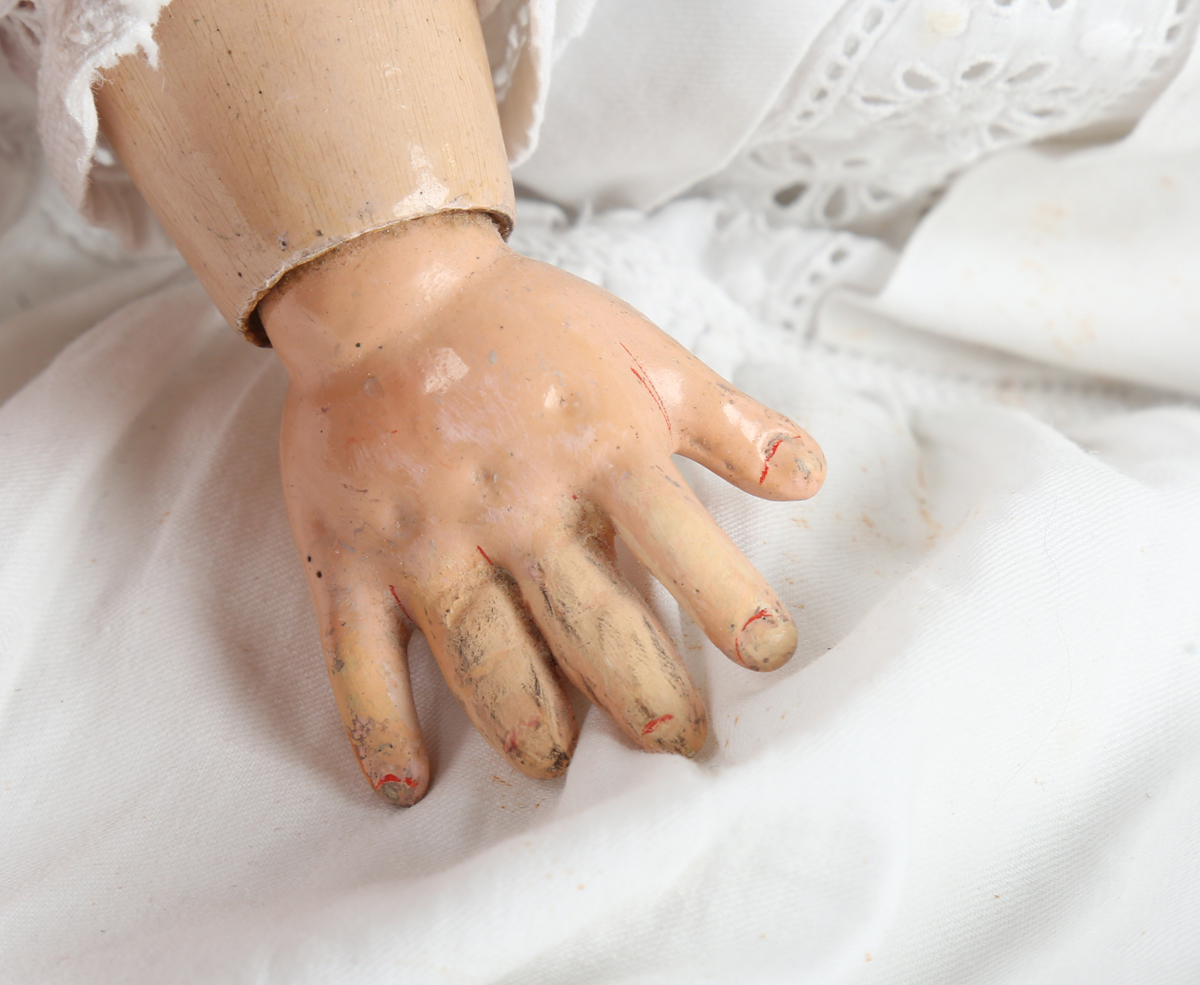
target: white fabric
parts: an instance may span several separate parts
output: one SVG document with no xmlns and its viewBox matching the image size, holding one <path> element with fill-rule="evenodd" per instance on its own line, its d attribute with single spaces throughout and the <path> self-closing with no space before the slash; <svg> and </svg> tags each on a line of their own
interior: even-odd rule
<svg viewBox="0 0 1200 985">
<path fill-rule="evenodd" d="M 143 50 L 153 63 L 158 55 L 151 31 L 165 0 L 40 0 L 35 4 L 28 0 L 0 0 L 0 30 L 3 34 L 3 48 L 25 77 L 36 74 L 39 98 L 38 112 L 40 137 L 50 171 L 71 204 L 86 211 L 107 212 L 110 183 L 99 178 L 95 183 L 101 201 L 93 204 L 89 178 L 93 163 L 105 168 L 113 166 L 112 154 L 97 146 L 98 120 L 91 89 L 101 69 L 114 65 L 122 56 Z"/>
<path fill-rule="evenodd" d="M 515 775 L 473 732 L 420 644 L 412 652 L 417 702 L 436 770 L 429 797 L 407 812 L 384 805 L 362 782 L 338 721 L 280 498 L 275 434 L 285 381 L 273 354 L 244 345 L 172 260 L 137 265 L 69 221 L 44 182 L 0 249 L 0 515 L 0 983 L 83 983 L 554 982 L 955 985 L 1191 985 L 1200 975 L 1200 409 L 1156 389 L 1098 381 L 1081 347 L 1036 364 L 974 343 L 992 329 L 923 258 L 987 248 L 952 220 L 977 173 L 972 171 L 899 249 L 841 231 L 772 228 L 764 217 L 715 200 L 676 201 L 653 215 L 619 211 L 571 225 L 555 207 L 523 203 L 514 245 L 619 292 L 747 391 L 793 416 L 819 438 L 831 463 L 827 486 L 808 504 L 762 504 L 689 466 L 697 493 L 780 593 L 802 629 L 797 659 L 777 674 L 752 675 L 726 661 L 628 557 L 625 567 L 674 633 L 710 708 L 711 739 L 695 761 L 639 754 L 591 712 L 567 778 L 543 784 Z M 1129 302 L 1107 328 L 1136 381 L 1161 347 L 1187 341 L 1129 312 L 1182 303 L 1131 273 L 1160 232 L 1136 194 L 1099 202 L 1104 186 L 1045 181 L 1040 189 L 1051 212 L 1067 197 L 1143 235 L 1105 239 Z M 1054 159 L 1059 164 L 1191 153 L 1189 65 L 1124 146 Z M 1092 282 L 1091 255 L 1065 249 L 1046 256 L 1072 298 Z M 1038 336 L 1027 309 L 1013 309 L 1006 323 L 1014 339 Z M 565 66 L 584 16 L 581 5 L 559 48 Z M 1195 195 L 1196 169 L 1172 176 Z"/>
<path fill-rule="evenodd" d="M 1118 144 L 1075 153 L 1022 148 L 994 158 L 964 177 L 908 243 L 903 259 L 876 306 L 897 320 L 1039 359 L 1200 395 L 1200 208 L 1200 49 L 1195 49 L 1179 77 L 1132 135 Z"/>
<path fill-rule="evenodd" d="M 843 0 L 758 0 L 751 10 L 728 4 L 669 0 L 648 4 L 632 0 L 606 0 L 593 11 L 585 33 L 565 47 L 556 65 L 536 151 L 514 171 L 514 180 L 544 197 L 574 207 L 652 206 L 662 202 L 722 167 L 738 146 L 750 136 L 802 56 Z"/>
<path fill-rule="evenodd" d="M 902 210 L 924 205 L 952 174 L 998 150 L 1086 128 L 1099 133 L 1126 130 L 1180 68 L 1200 18 L 1200 5 L 1184 0 L 1018 0 L 972 3 L 962 0 L 857 0 L 845 4 L 821 41 L 798 68 L 760 126 L 729 165 L 706 187 L 768 214 L 777 222 L 877 229 Z"/>
<path fill-rule="evenodd" d="M 535 213 L 523 217 L 519 246 L 598 275 L 725 367 L 735 381 L 820 434 L 831 464 L 829 484 L 811 504 L 758 504 L 695 468 L 688 474 L 717 517 L 779 589 L 803 630 L 796 661 L 777 675 L 751 676 L 714 651 L 642 572 L 632 572 L 679 640 L 711 710 L 712 740 L 695 762 L 638 754 L 593 712 L 566 780 L 542 784 L 515 775 L 472 731 L 421 646 L 413 654 L 418 700 L 438 779 L 425 803 L 401 813 L 362 785 L 327 691 L 316 635 L 279 497 L 274 437 L 284 381 L 275 359 L 230 334 L 193 282 L 149 297 L 96 325 L 0 408 L 0 649 L 0 982 L 822 982 L 1191 982 L 1200 968 L 1196 937 L 1200 795 L 1200 615 L 1194 602 L 1200 549 L 1200 414 L 1147 392 L 1127 392 L 1021 365 L 995 383 L 814 345 L 755 321 L 712 283 L 721 250 L 711 205 L 684 203 L 649 221 L 623 214 L 566 231 Z"/>
<path fill-rule="evenodd" d="M 1110 137 L 1129 127 L 1180 69 L 1200 21 L 1200 5 L 1187 0 L 761 0 L 752 9 L 670 0 L 648 7 L 627 0 L 609 0 L 597 9 L 585 34 L 567 48 L 558 63 L 537 150 L 513 175 L 528 189 L 572 208 L 654 207 L 702 181 L 701 189 L 783 222 L 884 232 L 923 207 L 954 173 L 997 150 L 1080 130 Z"/>
</svg>

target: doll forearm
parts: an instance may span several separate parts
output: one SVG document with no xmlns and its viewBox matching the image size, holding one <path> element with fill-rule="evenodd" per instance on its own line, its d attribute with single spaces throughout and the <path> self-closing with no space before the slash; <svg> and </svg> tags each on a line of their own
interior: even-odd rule
<svg viewBox="0 0 1200 985">
<path fill-rule="evenodd" d="M 447 211 L 480 211 L 490 214 L 505 235 L 511 227 L 514 201 L 485 50 L 473 0 L 367 0 L 324 3 L 308 0 L 175 0 L 163 10 L 156 28 L 157 66 L 141 55 L 126 57 L 110 71 L 96 93 L 102 128 L 133 179 L 224 316 L 258 344 L 269 344 L 254 309 L 287 271 L 363 233 L 414 218 Z"/>
</svg>

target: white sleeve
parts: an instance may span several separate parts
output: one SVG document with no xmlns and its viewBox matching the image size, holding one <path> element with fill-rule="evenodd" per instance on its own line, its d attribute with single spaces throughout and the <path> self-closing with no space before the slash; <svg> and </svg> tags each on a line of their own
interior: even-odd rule
<svg viewBox="0 0 1200 985">
<path fill-rule="evenodd" d="M 595 0 L 477 0 L 510 166 L 517 167 L 535 151 L 544 116 L 552 65 L 568 42 L 582 33 L 590 19 Z"/>
<path fill-rule="evenodd" d="M 0 0 L 0 45 L 17 74 L 38 89 L 38 131 L 48 169 L 68 201 L 90 221 L 111 228 L 129 249 L 151 250 L 164 244 L 165 237 L 137 192 L 104 146 L 98 143 L 98 122 L 91 88 L 101 70 L 113 65 L 123 56 L 141 49 L 153 60 L 157 53 L 151 30 L 166 0 Z"/>
<path fill-rule="evenodd" d="M 555 82 L 546 104 L 537 149 L 513 175 L 520 184 L 546 198 L 577 209 L 622 207 L 653 208 L 721 169 L 757 127 L 802 60 L 842 5 L 844 0 L 757 0 L 750 4 L 696 3 L 692 0 L 606 0 L 573 32 L 577 39 L 567 46 L 565 27 L 555 32 L 565 39 L 555 46 Z M 567 0 L 559 0 L 558 22 L 567 22 Z"/>
<path fill-rule="evenodd" d="M 19 76 L 38 90 L 38 130 L 49 170 L 69 202 L 90 221 L 114 231 L 129 250 L 153 250 L 166 240 L 144 201 L 100 137 L 92 89 L 102 70 L 112 66 L 122 57 L 142 50 L 153 63 L 158 55 L 152 29 L 168 0 L 0 0 L 0 47 Z M 590 11 L 591 0 L 478 0 L 508 153 L 514 163 L 524 159 L 534 148 L 543 113 L 556 34 L 556 12 L 561 3 L 565 14 L 559 30 L 580 31 Z"/>
</svg>

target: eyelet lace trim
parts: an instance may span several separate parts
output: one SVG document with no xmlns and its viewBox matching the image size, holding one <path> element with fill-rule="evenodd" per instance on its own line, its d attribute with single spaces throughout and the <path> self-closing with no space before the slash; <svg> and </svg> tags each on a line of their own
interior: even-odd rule
<svg viewBox="0 0 1200 985">
<path fill-rule="evenodd" d="M 757 131 L 723 173 L 705 183 L 705 188 L 767 213 L 776 221 L 867 230 L 901 210 L 919 208 L 957 171 L 995 150 L 1105 124 L 1118 128 L 1132 123 L 1180 67 L 1195 29 L 1199 0 L 850 0 L 814 45 Z"/>
</svg>

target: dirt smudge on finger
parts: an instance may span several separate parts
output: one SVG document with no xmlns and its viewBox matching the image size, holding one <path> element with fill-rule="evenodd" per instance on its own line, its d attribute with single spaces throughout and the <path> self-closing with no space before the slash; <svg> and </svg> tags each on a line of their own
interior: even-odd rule
<svg viewBox="0 0 1200 985">
<path fill-rule="evenodd" d="M 550 651 L 533 622 L 514 579 L 504 568 L 480 566 L 458 581 L 444 594 L 442 603 L 436 606 L 440 619 L 431 642 L 448 684 L 474 725 L 492 747 L 528 776 L 547 778 L 565 771 L 579 733 L 574 713 L 562 687 Z"/>
<path fill-rule="evenodd" d="M 610 535 L 546 551 L 527 568 L 533 584 L 528 593 L 539 607 L 538 621 L 567 676 L 596 704 L 605 710 L 631 739 L 644 748 L 693 754 L 703 743 L 707 728 L 703 705 L 680 657 L 637 593 L 621 577 L 615 566 Z"/>
</svg>

